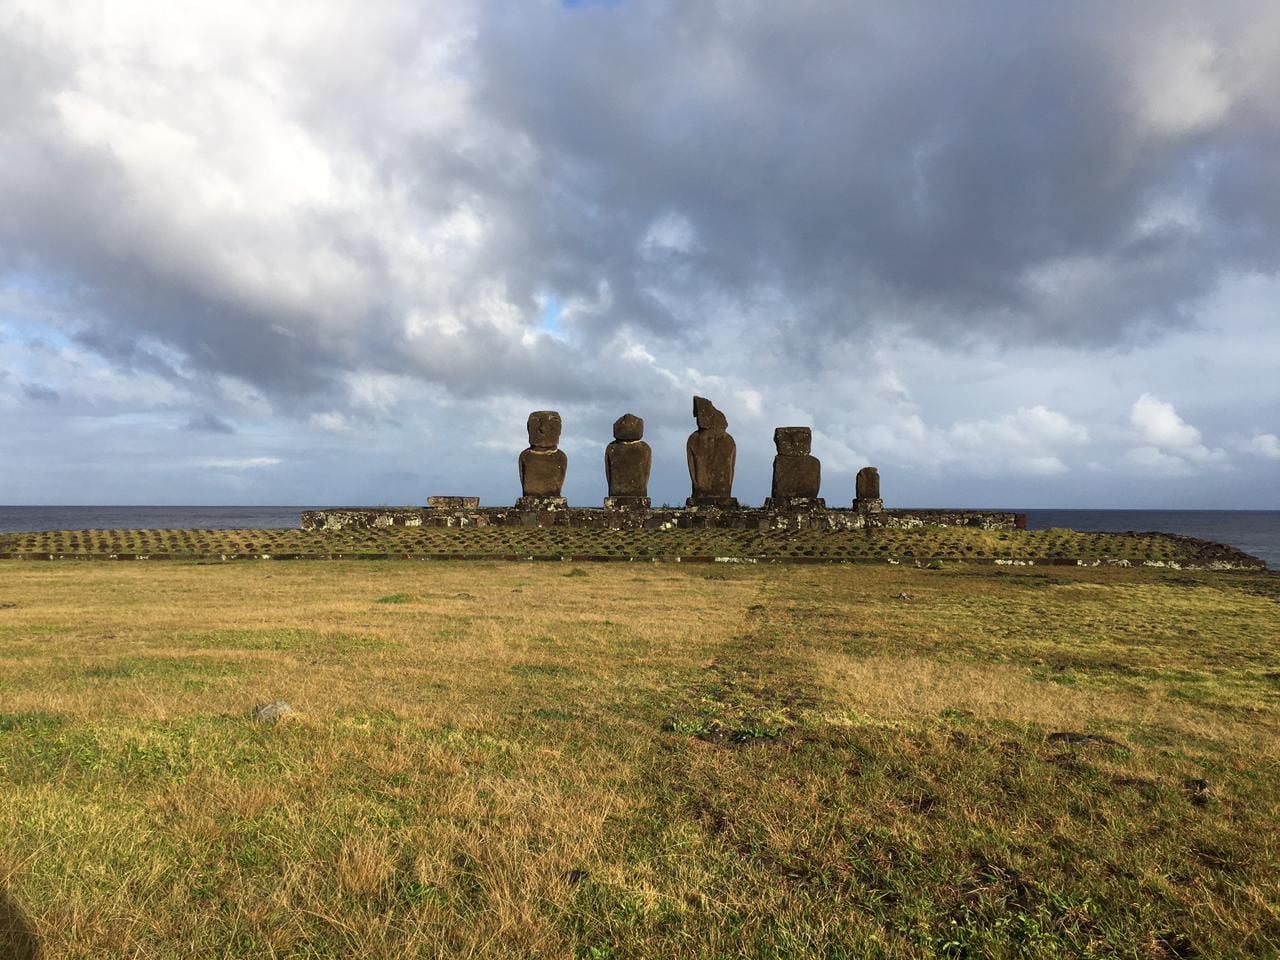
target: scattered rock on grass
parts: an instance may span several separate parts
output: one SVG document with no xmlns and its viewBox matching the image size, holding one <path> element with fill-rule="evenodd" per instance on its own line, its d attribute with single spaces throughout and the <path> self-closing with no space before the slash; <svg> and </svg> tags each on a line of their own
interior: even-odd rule
<svg viewBox="0 0 1280 960">
<path fill-rule="evenodd" d="M 295 712 L 291 705 L 286 700 L 275 700 L 270 702 L 256 705 L 253 711 L 253 717 L 256 722 L 265 724 L 269 723 L 273 724 L 286 716 Z"/>
<path fill-rule="evenodd" d="M 1184 781 L 1183 788 L 1192 803 L 1198 805 L 1206 805 L 1212 798 L 1213 794 L 1212 783 L 1202 778 L 1191 778 Z"/>
</svg>

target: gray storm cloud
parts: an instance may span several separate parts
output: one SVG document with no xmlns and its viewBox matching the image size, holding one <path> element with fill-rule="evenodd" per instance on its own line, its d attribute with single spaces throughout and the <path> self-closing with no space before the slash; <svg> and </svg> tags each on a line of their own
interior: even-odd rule
<svg viewBox="0 0 1280 960">
<path fill-rule="evenodd" d="M 1169 386 L 1135 381 L 1102 412 L 1046 392 L 951 404 L 952 423 L 925 424 L 935 374 L 902 388 L 903 352 L 1064 351 L 1084 368 L 1203 328 L 1226 283 L 1276 274 L 1280 259 L 1280 106 L 1280 15 L 1273 4 L 1077 4 L 671 3 L 562 4 L 222 5 L 185 11 L 158 4 L 8 4 L 0 14 L 0 196 L 0 266 L 6 291 L 10 399 L 74 412 L 94 397 L 119 412 L 131 396 L 112 376 L 173 385 L 147 408 L 193 435 L 248 442 L 234 423 L 284 417 L 338 442 L 352 424 L 406 423 L 406 404 L 456 405 L 479 423 L 499 423 L 511 403 L 565 404 L 594 437 L 620 408 L 648 401 L 656 429 L 683 430 L 688 392 L 718 387 L 737 419 L 824 416 L 835 458 L 901 455 L 903 462 L 963 462 L 966 450 L 1003 439 L 1011 468 L 1051 475 L 1121 436 L 1137 397 Z M 1239 449 L 1270 450 L 1275 394 L 1260 398 Z M 97 364 L 102 372 L 77 406 L 75 377 Z M 65 339 L 52 353 L 19 346 L 50 331 Z M 1221 417 L 1210 402 L 1187 397 L 1180 405 Z"/>
</svg>

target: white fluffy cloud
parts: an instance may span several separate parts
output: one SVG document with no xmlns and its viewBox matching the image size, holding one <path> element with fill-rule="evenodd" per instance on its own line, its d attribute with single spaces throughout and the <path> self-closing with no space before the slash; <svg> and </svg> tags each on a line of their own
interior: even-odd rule
<svg viewBox="0 0 1280 960">
<path fill-rule="evenodd" d="M 895 418 L 870 430 L 869 441 L 872 450 L 933 469 L 944 468 L 987 477 L 1010 473 L 1034 476 L 1050 476 L 1066 472 L 1069 468 L 1064 459 L 1072 449 L 1086 444 L 1090 438 L 1088 429 L 1065 415 L 1041 405 L 1033 405 L 993 419 L 961 420 L 945 426 L 931 428 L 915 413 Z"/>
<path fill-rule="evenodd" d="M 1141 444 L 1129 451 L 1128 460 L 1138 467 L 1156 469 L 1162 472 L 1182 475 L 1190 473 L 1192 465 L 1226 466 L 1229 458 L 1221 448 L 1210 449 L 1203 444 L 1200 430 L 1182 419 L 1173 404 L 1144 393 L 1134 403 L 1130 412 L 1130 421 Z"/>
<path fill-rule="evenodd" d="M 1247 448 L 1252 454 L 1271 460 L 1280 460 L 1280 437 L 1272 433 L 1259 433 L 1252 437 Z"/>
<path fill-rule="evenodd" d="M 1151 446 L 1161 449 L 1187 451 L 1202 447 L 1200 430 L 1185 422 L 1178 414 L 1174 405 L 1144 393 L 1134 403 L 1130 413 L 1130 420 L 1141 439 Z"/>
</svg>

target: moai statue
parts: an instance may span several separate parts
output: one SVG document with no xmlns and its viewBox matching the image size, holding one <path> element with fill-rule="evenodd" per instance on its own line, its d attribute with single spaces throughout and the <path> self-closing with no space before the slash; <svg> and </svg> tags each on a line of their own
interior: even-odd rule
<svg viewBox="0 0 1280 960">
<path fill-rule="evenodd" d="M 557 448 L 563 423 L 557 411 L 535 411 L 528 416 L 527 427 L 530 446 L 519 455 L 519 469 L 522 488 L 522 496 L 516 506 L 526 509 L 562 509 L 566 504 L 561 492 L 567 469 L 567 455 Z"/>
<path fill-rule="evenodd" d="M 727 419 L 708 399 L 695 396 L 693 400 L 693 412 L 699 429 L 689 436 L 687 443 L 687 457 L 692 486 L 692 496 L 685 502 L 688 507 L 717 507 L 727 509 L 738 509 L 738 502 L 731 494 L 736 458 L 736 443 L 727 432 Z"/>
<path fill-rule="evenodd" d="M 820 462 L 810 454 L 812 437 L 810 427 L 779 427 L 775 430 L 774 437 L 777 453 L 773 463 L 773 477 L 771 495 L 766 504 L 767 509 L 825 509 L 825 502 L 818 498 L 820 483 Z"/>
<path fill-rule="evenodd" d="M 883 509 L 883 503 L 880 493 L 880 481 L 877 468 L 870 465 L 861 469 L 856 476 L 854 508 L 864 513 L 880 513 Z"/>
<path fill-rule="evenodd" d="M 619 418 L 613 425 L 614 440 L 605 449 L 605 470 L 608 487 L 608 496 L 604 502 L 605 509 L 648 509 L 651 503 L 647 490 L 652 460 L 652 449 L 643 439 L 644 423 L 641 418 L 628 413 Z"/>
</svg>

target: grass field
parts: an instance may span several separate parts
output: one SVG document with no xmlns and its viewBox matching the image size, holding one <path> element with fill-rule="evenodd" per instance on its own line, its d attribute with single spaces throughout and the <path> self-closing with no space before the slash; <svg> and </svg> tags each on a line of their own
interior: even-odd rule
<svg viewBox="0 0 1280 960">
<path fill-rule="evenodd" d="M 352 562 L 269 564 L 6 563 L 0 564 L 0 957 L 364 957 L 1262 957 L 1280 954 L 1280 581 L 1274 575 L 1112 568 L 707 565 Z M 250 708 L 281 697 L 298 711 L 273 727 L 253 723 Z"/>
</svg>

